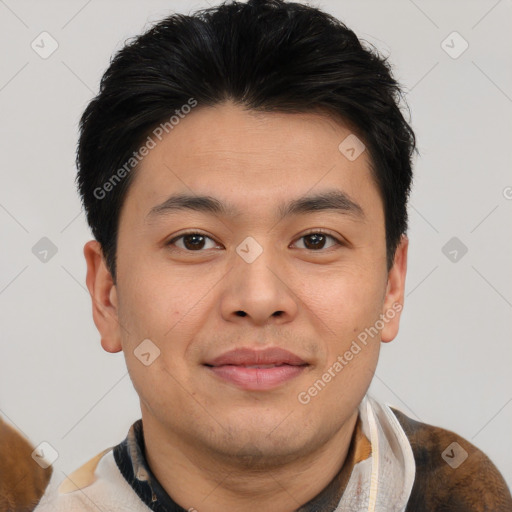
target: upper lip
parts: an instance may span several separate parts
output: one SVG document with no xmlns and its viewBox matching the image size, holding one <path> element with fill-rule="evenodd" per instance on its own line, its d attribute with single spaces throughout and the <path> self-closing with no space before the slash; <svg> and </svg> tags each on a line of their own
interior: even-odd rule
<svg viewBox="0 0 512 512">
<path fill-rule="evenodd" d="M 241 348 L 230 350 L 211 360 L 208 360 L 205 364 L 209 366 L 236 365 L 245 366 L 276 364 L 303 365 L 307 364 L 304 360 L 291 352 L 278 347 L 271 347 L 263 350 L 257 350 L 249 348 Z"/>
</svg>

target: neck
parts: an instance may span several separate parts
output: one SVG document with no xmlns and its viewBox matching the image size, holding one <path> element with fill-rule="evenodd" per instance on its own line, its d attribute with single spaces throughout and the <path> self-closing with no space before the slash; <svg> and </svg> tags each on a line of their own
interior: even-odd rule
<svg viewBox="0 0 512 512">
<path fill-rule="evenodd" d="M 220 512 L 243 510 L 249 512 L 267 510 L 279 512 L 306 511 L 310 507 L 300 508 L 325 489 L 336 476 L 337 496 L 338 501 L 350 476 L 356 455 L 351 441 L 359 424 L 357 409 L 353 414 L 331 438 L 319 448 L 311 452 L 305 450 L 284 464 L 258 459 L 258 463 L 231 457 L 222 458 L 208 451 L 206 447 L 188 443 L 165 430 L 157 423 L 143 417 L 143 428 L 147 461 L 156 478 L 172 499 L 186 510 L 205 512 Z"/>
</svg>

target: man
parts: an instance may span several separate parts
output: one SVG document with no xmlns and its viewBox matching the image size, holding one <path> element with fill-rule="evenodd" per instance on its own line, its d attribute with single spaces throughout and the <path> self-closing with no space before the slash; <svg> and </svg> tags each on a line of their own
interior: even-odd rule
<svg viewBox="0 0 512 512">
<path fill-rule="evenodd" d="M 142 419 L 133 424 L 125 441 L 100 453 L 62 483 L 50 487 L 36 510 L 224 511 L 512 511 L 512 497 L 501 475 L 485 454 L 455 433 L 414 421 L 366 394 L 378 361 L 380 343 L 396 338 L 403 303 L 407 261 L 407 200 L 412 180 L 411 161 L 416 141 L 398 106 L 400 89 L 383 58 L 361 45 L 354 33 L 338 21 L 313 7 L 276 0 L 251 0 L 246 3 L 229 3 L 188 16 L 171 15 L 124 47 L 113 59 L 101 82 L 100 92 L 83 113 L 77 158 L 79 188 L 95 239 L 84 245 L 94 320 L 106 352 L 123 351 L 131 378 L 140 399 Z"/>
</svg>

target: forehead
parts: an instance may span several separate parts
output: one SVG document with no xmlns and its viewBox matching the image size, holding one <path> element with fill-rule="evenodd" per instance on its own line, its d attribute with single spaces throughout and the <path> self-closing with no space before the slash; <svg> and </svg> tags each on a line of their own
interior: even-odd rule
<svg viewBox="0 0 512 512">
<path fill-rule="evenodd" d="M 318 191 L 338 189 L 343 192 L 348 200 L 371 209 L 380 199 L 371 172 L 368 152 L 364 150 L 356 160 L 349 160 L 339 149 L 341 142 L 354 135 L 349 127 L 319 113 L 272 113 L 247 110 L 230 102 L 212 107 L 198 107 L 185 117 L 159 140 L 138 166 L 122 208 L 137 209 L 137 216 L 146 217 L 152 209 L 161 204 L 173 193 L 215 197 L 232 206 L 231 210 L 242 214 L 251 207 L 251 213 L 268 212 L 270 204 L 282 214 L 287 200 L 313 194 Z"/>
</svg>

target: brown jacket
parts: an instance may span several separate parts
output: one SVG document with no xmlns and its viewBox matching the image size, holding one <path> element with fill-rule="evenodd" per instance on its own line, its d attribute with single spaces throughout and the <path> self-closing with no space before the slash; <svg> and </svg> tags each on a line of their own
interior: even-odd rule
<svg viewBox="0 0 512 512">
<path fill-rule="evenodd" d="M 406 512 L 512 512 L 512 496 L 501 474 L 489 458 L 479 449 L 465 439 L 451 431 L 416 421 L 397 410 L 391 407 L 408 438 L 412 448 L 416 464 L 416 476 Z M 468 454 L 467 458 L 455 469 L 448 464 L 442 455 L 453 442 L 458 443 Z M 447 454 L 454 455 L 453 450 Z"/>
</svg>

